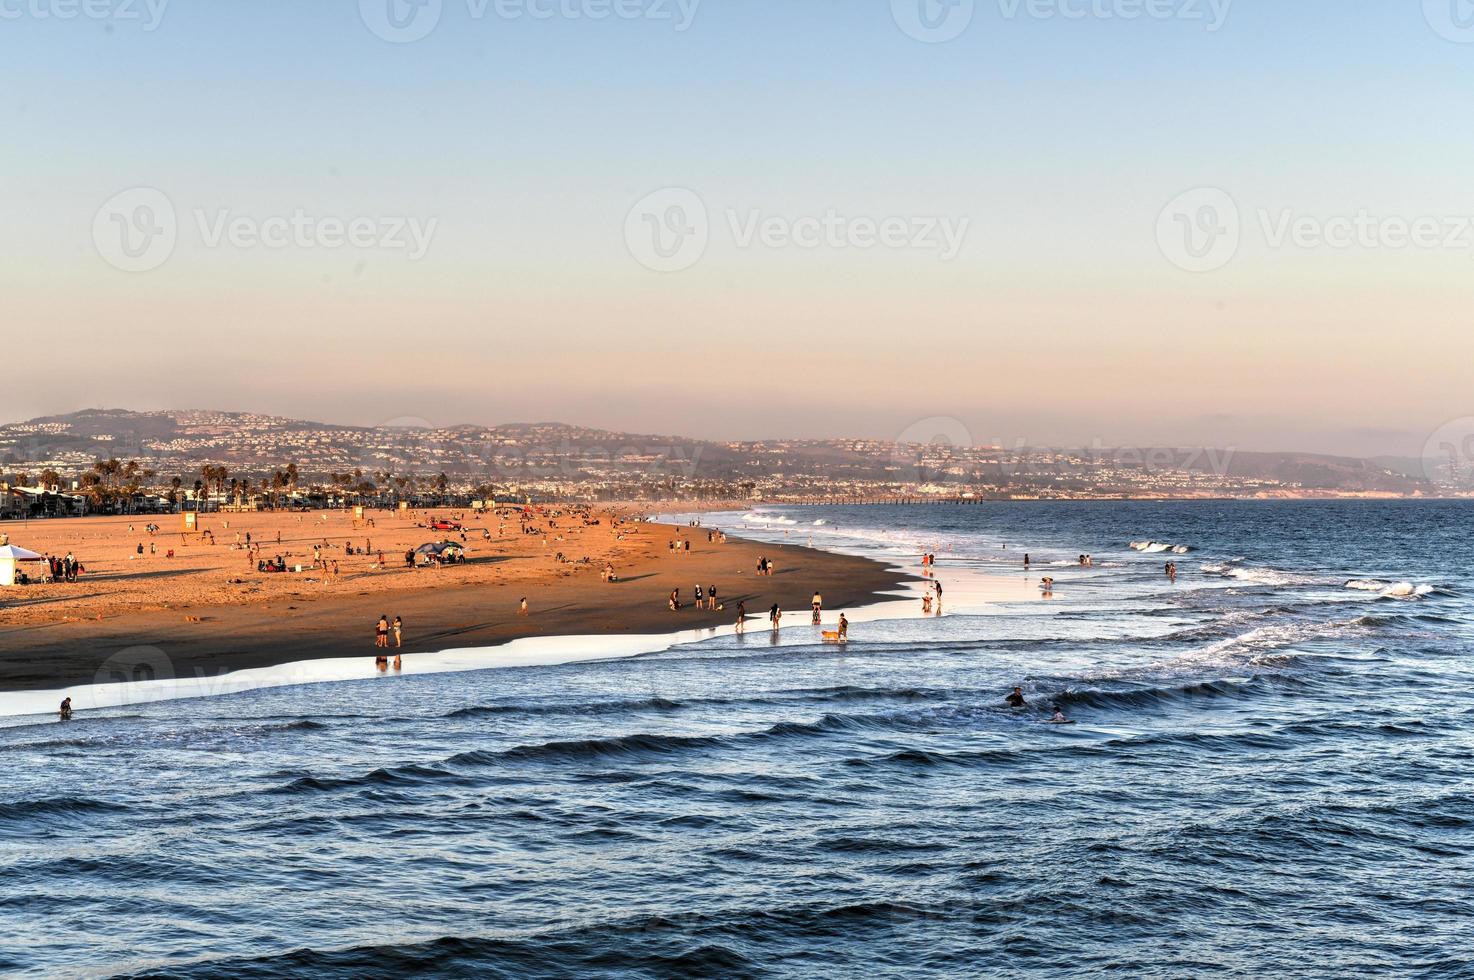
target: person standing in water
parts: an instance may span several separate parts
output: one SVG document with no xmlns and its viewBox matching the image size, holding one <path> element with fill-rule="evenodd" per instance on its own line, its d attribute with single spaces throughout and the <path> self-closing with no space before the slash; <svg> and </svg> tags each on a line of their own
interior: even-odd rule
<svg viewBox="0 0 1474 980">
<path fill-rule="evenodd" d="M 59 716 L 61 721 L 68 721 L 72 719 L 73 711 L 71 697 L 66 697 L 60 702 Z"/>
<path fill-rule="evenodd" d="M 781 617 L 782 613 L 779 605 L 775 602 L 770 609 L 770 621 L 772 629 L 776 632 L 780 629 Z"/>
<path fill-rule="evenodd" d="M 743 634 L 745 631 L 745 624 L 746 616 L 745 601 L 739 601 L 737 609 L 736 634 Z"/>
<path fill-rule="evenodd" d="M 845 615 L 841 612 L 838 622 L 838 639 L 841 644 L 847 644 L 848 625 L 848 621 Z"/>
</svg>

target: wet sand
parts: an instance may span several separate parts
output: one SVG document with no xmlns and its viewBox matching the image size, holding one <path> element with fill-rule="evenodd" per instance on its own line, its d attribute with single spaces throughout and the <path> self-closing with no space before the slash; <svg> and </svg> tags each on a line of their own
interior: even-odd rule
<svg viewBox="0 0 1474 980">
<path fill-rule="evenodd" d="M 787 610 L 806 609 L 813 591 L 821 591 L 830 612 L 867 604 L 903 587 L 908 577 L 869 560 L 796 547 L 742 541 L 708 542 L 706 529 L 613 521 L 629 511 L 600 510 L 596 527 L 567 516 L 533 523 L 537 534 L 523 534 L 517 520 L 467 516 L 468 563 L 414 571 L 403 566 L 404 548 L 449 535 L 416 527 L 430 515 L 410 519 L 375 513 L 376 527 L 354 527 L 347 513 L 207 515 L 216 544 L 180 543 L 178 514 L 151 519 L 168 529 L 151 538 L 142 530 L 150 518 L 93 518 L 4 525 L 14 544 L 40 551 L 77 554 L 89 570 L 77 584 L 0 590 L 0 691 L 47 690 L 87 683 L 142 679 L 116 676 L 112 664 L 144 662 L 165 664 L 175 677 L 208 677 L 238 670 L 335 657 L 374 657 L 374 626 L 381 614 L 404 619 L 404 656 L 449 649 L 488 647 L 529 636 L 625 634 L 650 635 L 731 624 L 739 600 L 759 624 L 774 601 Z M 259 574 L 244 550 L 234 550 L 235 534 L 249 528 L 268 558 L 289 550 L 289 562 L 311 562 L 312 544 L 330 540 L 324 555 L 341 565 L 337 580 L 311 569 L 301 573 Z M 666 596 L 677 587 L 688 604 L 695 584 L 716 585 L 725 610 L 668 609 Z M 341 544 L 369 540 L 386 555 L 348 556 Z M 760 554 L 773 559 L 776 575 L 759 577 L 755 567 Z M 604 583 L 599 572 L 608 562 L 621 580 Z M 690 540 L 690 552 L 669 550 L 671 539 Z M 589 564 L 556 561 L 558 550 L 576 561 L 588 555 Z M 529 615 L 519 615 L 519 600 L 528 597 Z M 493 534 L 493 541 L 480 540 L 481 526 Z M 147 658 L 129 650 L 154 647 Z M 167 541 L 176 558 L 163 558 Z"/>
</svg>

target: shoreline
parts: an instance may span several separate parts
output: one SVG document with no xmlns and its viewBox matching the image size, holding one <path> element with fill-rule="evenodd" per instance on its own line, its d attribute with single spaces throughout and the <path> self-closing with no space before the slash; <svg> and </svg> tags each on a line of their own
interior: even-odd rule
<svg viewBox="0 0 1474 980">
<path fill-rule="evenodd" d="M 772 602 L 807 615 L 810 594 L 817 589 L 826 596 L 826 619 L 892 601 L 917 577 L 873 560 L 787 544 L 767 544 L 735 537 L 709 544 L 703 529 L 641 522 L 638 526 L 640 553 L 622 556 L 618 582 L 603 583 L 593 567 L 530 569 L 526 576 L 461 584 L 454 580 L 462 566 L 409 574 L 438 577 L 437 584 L 394 591 L 343 591 L 321 594 L 308 589 L 245 603 L 142 610 L 91 620 L 65 618 L 0 626 L 0 714 L 18 700 L 95 685 L 163 683 L 228 686 L 231 674 L 337 661 L 353 665 L 350 676 L 373 676 L 373 625 L 380 615 L 404 617 L 406 674 L 411 663 L 453 657 L 459 670 L 498 665 L 497 653 L 529 640 L 557 641 L 586 650 L 578 659 L 597 659 L 588 641 L 619 647 L 677 643 L 688 634 L 711 635 L 734 624 L 736 602 L 746 601 L 750 631 L 766 630 L 765 615 Z M 668 609 L 665 596 L 676 587 L 687 604 L 695 583 L 716 584 L 725 610 Z M 758 555 L 771 557 L 778 571 L 767 578 L 754 574 Z M 669 551 L 667 541 L 690 540 L 690 551 Z M 496 557 L 481 561 L 533 563 L 533 558 Z M 518 600 L 529 597 L 530 616 L 518 616 Z"/>
</svg>

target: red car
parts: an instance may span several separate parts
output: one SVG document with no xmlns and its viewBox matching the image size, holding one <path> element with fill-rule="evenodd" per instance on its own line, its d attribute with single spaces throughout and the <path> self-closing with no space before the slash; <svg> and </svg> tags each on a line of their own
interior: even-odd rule
<svg viewBox="0 0 1474 980">
<path fill-rule="evenodd" d="M 462 525 L 458 522 L 446 520 L 437 520 L 430 525 L 431 529 L 435 530 L 452 531 L 461 531 Z"/>
</svg>

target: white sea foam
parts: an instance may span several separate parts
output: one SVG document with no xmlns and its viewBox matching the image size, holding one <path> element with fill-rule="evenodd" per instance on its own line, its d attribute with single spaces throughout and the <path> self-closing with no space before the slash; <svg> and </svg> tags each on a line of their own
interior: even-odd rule
<svg viewBox="0 0 1474 980">
<path fill-rule="evenodd" d="M 1361 591 L 1374 592 L 1381 596 L 1391 598 L 1422 598 L 1432 593 L 1436 587 L 1426 584 L 1416 585 L 1408 581 L 1396 582 L 1368 579 L 1347 581 L 1346 588 Z"/>
<path fill-rule="evenodd" d="M 1130 542 L 1130 548 L 1145 553 L 1158 553 L 1171 552 L 1177 554 L 1188 554 L 1192 549 L 1185 545 L 1176 545 L 1169 543 L 1147 540 Z"/>
</svg>

